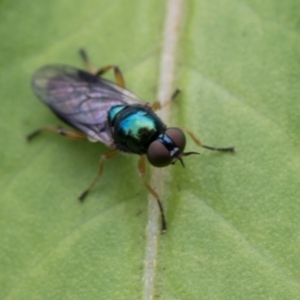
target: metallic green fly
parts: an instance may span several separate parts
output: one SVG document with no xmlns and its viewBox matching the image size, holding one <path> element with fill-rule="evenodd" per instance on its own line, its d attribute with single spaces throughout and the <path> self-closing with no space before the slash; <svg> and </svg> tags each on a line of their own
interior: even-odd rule
<svg viewBox="0 0 300 300">
<path fill-rule="evenodd" d="M 231 152 L 235 151 L 235 147 L 217 148 L 202 144 L 190 130 L 182 127 L 174 127 L 168 128 L 154 112 L 163 106 L 157 101 L 152 104 L 143 101 L 134 94 L 125 88 L 125 83 L 120 69 L 114 65 L 109 65 L 97 70 L 92 67 L 84 50 L 80 50 L 80 54 L 84 61 L 89 72 L 65 65 L 51 65 L 45 66 L 36 71 L 32 80 L 32 88 L 37 97 L 51 109 L 58 118 L 76 130 L 70 130 L 55 126 L 42 127 L 28 135 L 26 139 L 30 140 L 41 132 L 50 131 L 72 139 L 85 140 L 102 143 L 112 150 L 101 156 L 97 175 L 90 185 L 80 196 L 79 200 L 83 201 L 103 172 L 103 162 L 121 152 L 125 152 L 139 155 L 138 171 L 147 189 L 157 201 L 161 214 L 162 232 L 166 231 L 167 225 L 162 204 L 157 193 L 145 180 L 146 168 L 146 160 L 155 167 L 165 167 L 178 161 L 184 166 L 183 158 L 192 154 L 199 154 L 195 152 L 184 152 L 186 141 L 184 131 L 191 137 L 198 146 L 212 150 Z M 116 83 L 103 79 L 102 75 L 110 70 L 114 71 Z M 169 102 L 178 94 L 177 90 Z"/>
</svg>

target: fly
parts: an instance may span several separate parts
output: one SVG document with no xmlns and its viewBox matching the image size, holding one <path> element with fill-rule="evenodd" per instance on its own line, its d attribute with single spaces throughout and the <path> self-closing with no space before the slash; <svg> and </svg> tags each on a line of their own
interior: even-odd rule
<svg viewBox="0 0 300 300">
<path fill-rule="evenodd" d="M 147 161 L 155 167 L 165 167 L 178 161 L 184 166 L 183 158 L 192 154 L 200 154 L 196 152 L 184 152 L 186 141 L 184 131 L 189 135 L 198 146 L 211 150 L 231 152 L 235 151 L 235 147 L 217 148 L 202 144 L 198 138 L 188 129 L 181 127 L 167 127 L 154 112 L 163 106 L 157 101 L 152 104 L 147 103 L 125 88 L 125 81 L 119 68 L 115 65 L 108 65 L 98 70 L 92 66 L 85 51 L 81 49 L 80 54 L 89 72 L 65 65 L 51 65 L 45 66 L 36 71 L 32 79 L 32 88 L 36 96 L 51 109 L 58 118 L 76 130 L 70 130 L 55 126 L 48 126 L 37 129 L 26 137 L 30 140 L 42 132 L 48 131 L 57 133 L 68 138 L 79 140 L 86 140 L 104 143 L 111 150 L 101 156 L 96 177 L 85 191 L 80 195 L 79 200 L 83 201 L 103 173 L 103 165 L 106 160 L 113 157 L 120 152 L 134 153 L 140 156 L 138 163 L 138 172 L 148 190 L 157 201 L 161 214 L 162 232 L 166 231 L 167 225 L 162 204 L 158 195 L 145 179 Z M 113 69 L 116 83 L 104 79 L 101 75 Z M 169 102 L 179 93 L 178 89 L 171 98 Z"/>
</svg>

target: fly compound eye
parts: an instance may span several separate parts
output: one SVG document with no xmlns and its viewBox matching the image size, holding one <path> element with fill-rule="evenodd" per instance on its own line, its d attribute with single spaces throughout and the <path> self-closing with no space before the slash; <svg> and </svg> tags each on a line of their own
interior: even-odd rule
<svg viewBox="0 0 300 300">
<path fill-rule="evenodd" d="M 171 157 L 170 152 L 162 142 L 156 140 L 152 142 L 148 148 L 147 153 L 147 157 L 150 164 L 156 167 L 164 167 L 172 163 L 173 158 Z"/>
<path fill-rule="evenodd" d="M 179 153 L 181 154 L 184 150 L 186 143 L 186 139 L 184 133 L 178 128 L 168 128 L 165 133 L 173 142 L 175 145 L 175 146 L 179 148 Z"/>
<path fill-rule="evenodd" d="M 174 162 L 176 158 L 180 159 L 182 153 L 185 147 L 186 141 L 185 136 L 181 130 L 177 128 L 168 128 L 165 133 L 161 135 L 158 139 L 152 142 L 149 146 L 147 152 L 147 156 L 148 160 L 153 166 L 158 167 L 164 167 Z"/>
</svg>

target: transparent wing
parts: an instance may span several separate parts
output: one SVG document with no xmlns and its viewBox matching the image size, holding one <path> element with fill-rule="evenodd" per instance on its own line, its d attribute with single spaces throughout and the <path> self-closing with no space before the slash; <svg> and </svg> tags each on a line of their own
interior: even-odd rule
<svg viewBox="0 0 300 300">
<path fill-rule="evenodd" d="M 70 125 L 85 133 L 92 139 L 102 142 L 108 146 L 112 146 L 113 142 L 107 122 L 107 113 L 111 106 L 129 104 L 146 104 L 131 92 L 118 86 L 111 82 L 75 68 L 69 66 L 59 65 L 50 65 L 40 69 L 33 75 L 32 86 L 34 93 L 46 104 L 47 104 L 58 117 Z"/>
</svg>

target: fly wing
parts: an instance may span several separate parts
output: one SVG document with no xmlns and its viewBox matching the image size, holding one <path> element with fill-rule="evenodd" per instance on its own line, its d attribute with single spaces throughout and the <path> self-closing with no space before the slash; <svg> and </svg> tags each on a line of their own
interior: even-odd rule
<svg viewBox="0 0 300 300">
<path fill-rule="evenodd" d="M 34 92 L 44 103 L 48 105 L 51 109 L 59 118 L 88 135 L 91 139 L 99 141 L 109 146 L 113 146 L 113 142 L 107 122 L 107 113 L 110 108 L 117 105 L 136 104 L 146 104 L 131 92 L 118 86 L 114 83 L 75 68 L 69 66 L 59 65 L 50 65 L 40 69 L 33 75 L 32 86 Z"/>
</svg>

